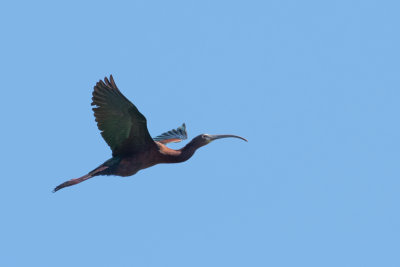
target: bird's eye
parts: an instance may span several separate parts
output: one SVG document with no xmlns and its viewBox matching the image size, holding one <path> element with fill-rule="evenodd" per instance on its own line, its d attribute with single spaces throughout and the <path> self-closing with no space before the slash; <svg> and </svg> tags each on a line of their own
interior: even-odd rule
<svg viewBox="0 0 400 267">
<path fill-rule="evenodd" d="M 202 138 L 207 140 L 208 138 L 208 136 L 206 135 L 202 135 Z"/>
</svg>

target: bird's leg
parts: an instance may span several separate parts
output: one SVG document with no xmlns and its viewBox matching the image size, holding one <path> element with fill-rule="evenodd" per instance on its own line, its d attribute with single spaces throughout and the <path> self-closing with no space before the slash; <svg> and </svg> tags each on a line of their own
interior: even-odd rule
<svg viewBox="0 0 400 267">
<path fill-rule="evenodd" d="M 55 192 L 65 187 L 71 186 L 82 182 L 91 178 L 100 174 L 98 173 L 110 167 L 106 166 L 101 166 L 96 169 L 88 174 L 83 176 L 82 177 L 69 180 L 57 186 L 53 191 L 54 192 Z"/>
</svg>

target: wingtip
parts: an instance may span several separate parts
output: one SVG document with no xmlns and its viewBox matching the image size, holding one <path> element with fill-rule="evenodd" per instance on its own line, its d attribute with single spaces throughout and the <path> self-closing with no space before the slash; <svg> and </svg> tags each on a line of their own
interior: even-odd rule
<svg viewBox="0 0 400 267">
<path fill-rule="evenodd" d="M 117 86 L 111 73 L 110 75 L 110 79 L 111 85 L 115 88 L 117 88 Z"/>
<path fill-rule="evenodd" d="M 183 133 L 184 131 L 183 138 L 182 140 L 186 140 L 188 137 L 187 132 L 186 125 L 184 122 L 181 127 L 183 128 Z"/>
<path fill-rule="evenodd" d="M 117 89 L 117 87 L 112 74 L 110 74 L 109 78 L 107 77 L 104 78 L 104 80 L 107 86 L 111 87 L 112 88 Z"/>
</svg>

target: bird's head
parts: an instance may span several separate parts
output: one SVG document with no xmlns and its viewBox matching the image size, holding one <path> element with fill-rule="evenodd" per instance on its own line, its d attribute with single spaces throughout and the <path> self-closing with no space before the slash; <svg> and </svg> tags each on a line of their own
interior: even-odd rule
<svg viewBox="0 0 400 267">
<path fill-rule="evenodd" d="M 248 141 L 244 138 L 239 136 L 233 135 L 215 135 L 205 134 L 201 134 L 193 139 L 192 141 L 196 147 L 201 147 L 206 145 L 210 143 L 215 140 L 225 138 L 236 138 L 241 139 L 247 142 Z"/>
</svg>

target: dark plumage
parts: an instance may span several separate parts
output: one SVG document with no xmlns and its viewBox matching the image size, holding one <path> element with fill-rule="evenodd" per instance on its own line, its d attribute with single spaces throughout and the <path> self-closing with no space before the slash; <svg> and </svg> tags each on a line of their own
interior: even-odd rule
<svg viewBox="0 0 400 267">
<path fill-rule="evenodd" d="M 179 142 L 187 138 L 186 126 L 184 124 L 180 127 L 162 134 L 152 139 L 147 128 L 147 123 L 146 119 L 139 111 L 118 89 L 111 74 L 110 79 L 106 77 L 104 81 L 100 80 L 94 87 L 92 101 L 93 109 L 96 122 L 103 138 L 110 147 L 112 151 L 112 158 L 108 160 L 92 171 L 85 175 L 79 178 L 69 180 L 57 186 L 54 190 L 54 192 L 66 187 L 77 184 L 93 177 L 100 175 L 106 175 L 129 176 L 134 174 L 141 170 L 160 163 L 176 163 L 185 161 L 191 157 L 197 149 L 217 139 L 231 137 L 247 140 L 239 136 L 231 135 L 213 135 L 203 134 L 196 137 L 181 149 L 177 150 L 170 149 L 165 145 L 171 142 Z"/>
</svg>

